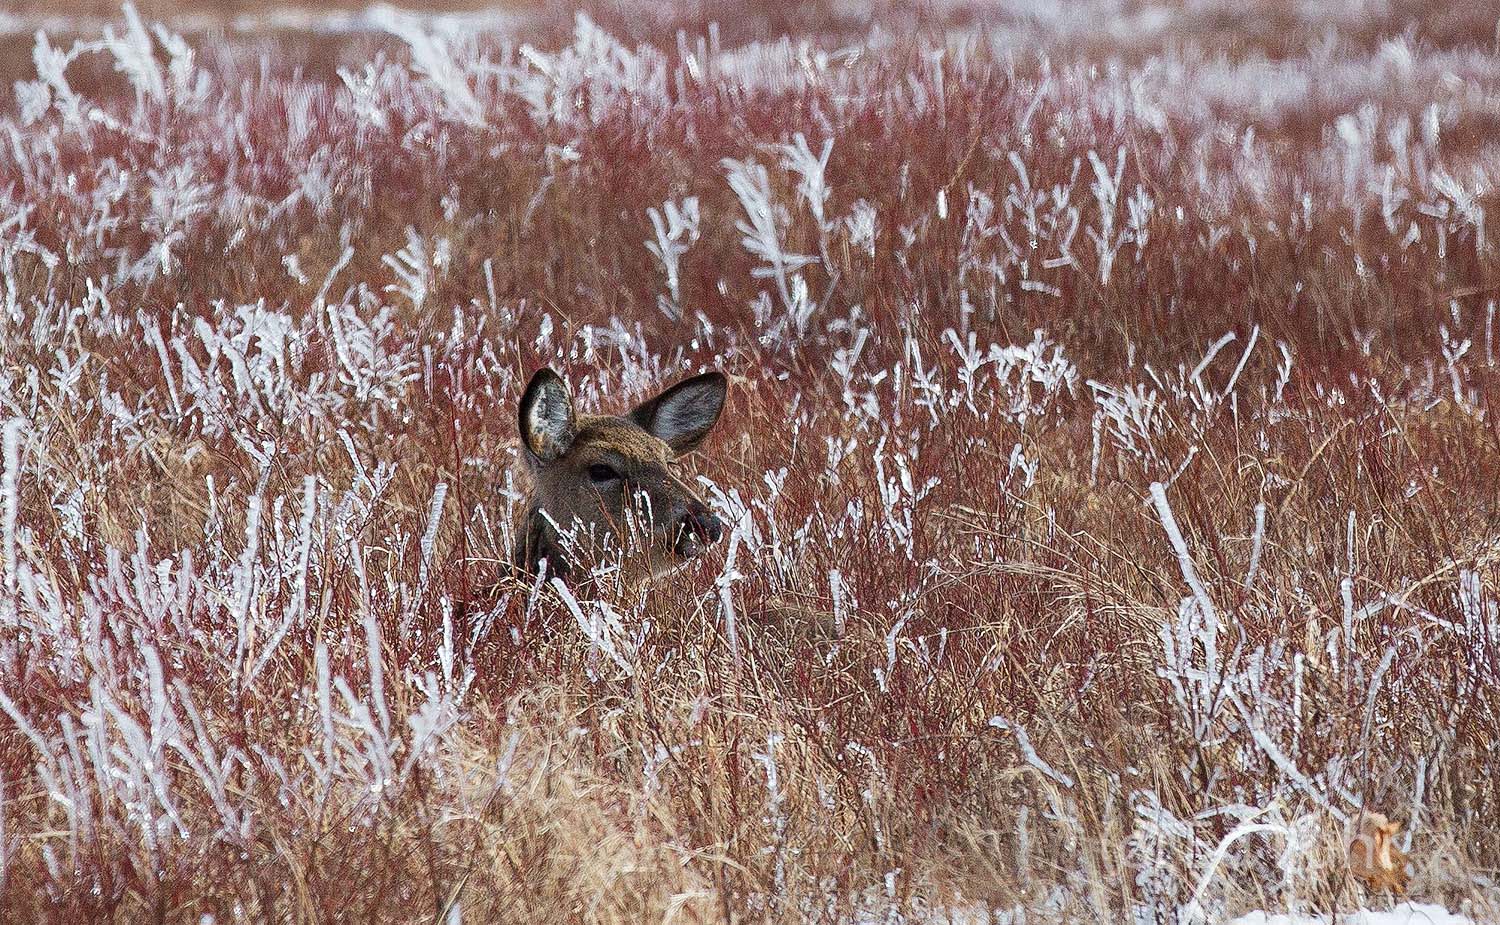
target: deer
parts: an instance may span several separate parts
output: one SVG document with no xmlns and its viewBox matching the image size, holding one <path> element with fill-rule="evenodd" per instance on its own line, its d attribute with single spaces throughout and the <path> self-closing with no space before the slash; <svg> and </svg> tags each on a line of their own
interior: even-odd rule
<svg viewBox="0 0 1500 925">
<path fill-rule="evenodd" d="M 512 554 L 512 575 L 529 578 L 554 577 L 569 583 L 587 572 L 599 547 L 614 544 L 655 578 L 696 557 L 707 546 L 719 541 L 725 527 L 686 481 L 679 462 L 701 445 L 718 420 L 726 401 L 727 378 L 717 370 L 682 380 L 621 415 L 577 414 L 567 382 L 550 368 L 535 371 L 519 401 L 517 421 L 521 439 L 524 497 Z"/>
</svg>

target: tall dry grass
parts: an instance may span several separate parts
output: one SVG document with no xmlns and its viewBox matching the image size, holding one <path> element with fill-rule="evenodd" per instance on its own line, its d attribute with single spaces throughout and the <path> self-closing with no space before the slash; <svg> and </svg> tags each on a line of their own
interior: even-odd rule
<svg viewBox="0 0 1500 925">
<path fill-rule="evenodd" d="M 1500 73 L 1492 42 L 1430 8 L 1392 5 L 1374 27 L 1278 4 L 1245 13 L 1169 7 L 1120 35 L 1028 15 L 982 22 L 953 6 L 939 28 L 897 39 L 912 10 L 752 12 L 788 40 L 708 29 L 712 3 L 669 18 L 603 4 L 562 32 L 546 15 L 516 37 L 384 14 L 385 36 L 184 39 L 132 17 L 76 41 L 44 37 L 0 127 L 0 562 L 0 918 L 17 921 L 1218 921 L 1253 907 L 1322 910 L 1378 903 L 1344 865 L 1343 831 L 1367 807 L 1407 823 L 1415 896 L 1494 916 L 1500 467 L 1490 91 Z M 587 408 L 619 408 L 691 368 L 725 367 L 735 383 L 721 430 L 693 463 L 732 535 L 714 553 L 647 589 L 597 582 L 586 595 L 498 582 L 513 527 L 513 412 L 520 382 L 543 362 L 567 372 Z"/>
</svg>

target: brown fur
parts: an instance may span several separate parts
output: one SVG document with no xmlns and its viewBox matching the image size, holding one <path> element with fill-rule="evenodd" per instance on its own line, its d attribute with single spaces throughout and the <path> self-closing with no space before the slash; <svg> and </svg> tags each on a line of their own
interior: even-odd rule
<svg viewBox="0 0 1500 925">
<path fill-rule="evenodd" d="M 610 544 L 646 555 L 631 557 L 633 564 L 645 564 L 653 573 L 697 552 L 702 543 L 717 540 L 722 526 L 677 470 L 677 457 L 694 449 L 717 420 L 724 398 L 724 377 L 713 373 L 687 380 L 624 415 L 575 415 L 561 379 L 545 369 L 534 376 L 522 400 L 519 416 L 526 481 L 526 502 L 512 557 L 513 568 L 525 575 L 551 574 L 567 578 L 588 565 Z M 572 531 L 574 542 L 564 542 L 562 534 Z M 611 473 L 615 478 L 600 479 L 597 473 Z"/>
</svg>

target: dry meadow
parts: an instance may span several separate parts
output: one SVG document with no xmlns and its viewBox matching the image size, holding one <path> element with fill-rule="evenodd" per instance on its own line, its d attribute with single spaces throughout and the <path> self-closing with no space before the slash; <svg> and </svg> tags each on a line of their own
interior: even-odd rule
<svg viewBox="0 0 1500 925">
<path fill-rule="evenodd" d="M 1344 840 L 1366 810 L 1399 820 L 1413 896 L 1489 922 L 1500 915 L 1500 126 L 1499 13 L 1483 4 L 1227 2 L 660 4 L 634 0 L 415 17 L 388 8 L 204 25 L 173 6 L 57 12 L 37 35 L 19 6 L 3 43 L 0 162 L 0 921 L 50 923 L 1217 923 L 1254 909 L 1325 912 L 1394 901 L 1350 870 Z M 688 464 L 730 535 L 665 581 L 632 587 L 605 572 L 575 591 L 505 577 L 517 506 L 515 408 L 521 385 L 542 364 L 567 374 L 584 409 L 617 411 L 692 371 L 723 368 L 733 385 L 720 428 Z"/>
</svg>

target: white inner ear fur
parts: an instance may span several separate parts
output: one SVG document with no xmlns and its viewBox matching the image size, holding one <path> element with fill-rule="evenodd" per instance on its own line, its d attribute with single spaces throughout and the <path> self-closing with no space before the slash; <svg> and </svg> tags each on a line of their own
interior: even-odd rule
<svg viewBox="0 0 1500 925">
<path fill-rule="evenodd" d="M 533 451 L 544 461 L 551 461 L 566 452 L 572 441 L 572 411 L 570 398 L 558 388 L 550 385 L 541 389 L 528 409 L 527 426 Z"/>
</svg>

